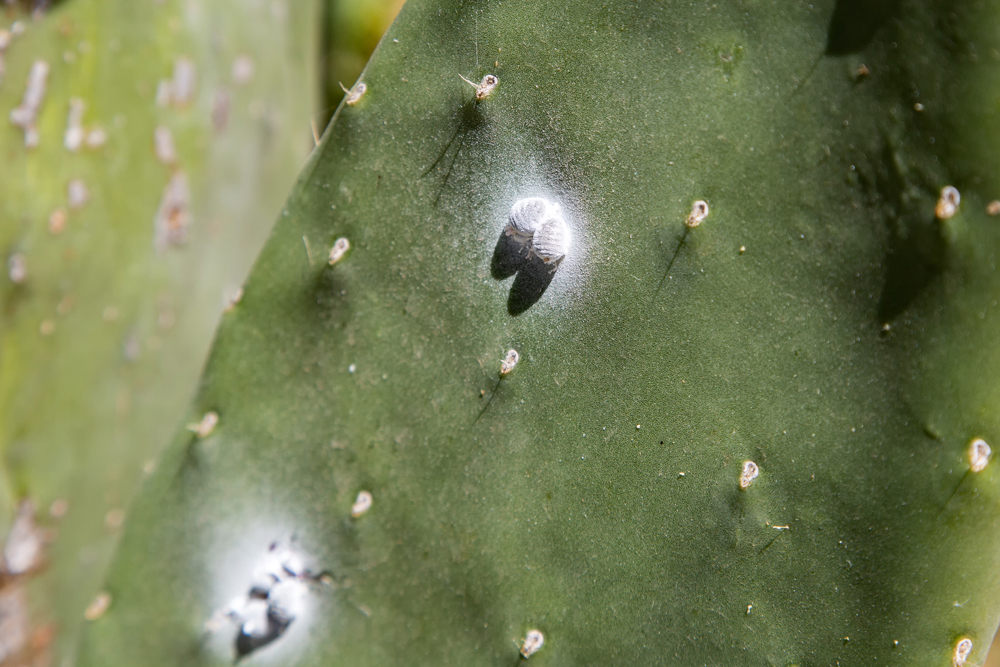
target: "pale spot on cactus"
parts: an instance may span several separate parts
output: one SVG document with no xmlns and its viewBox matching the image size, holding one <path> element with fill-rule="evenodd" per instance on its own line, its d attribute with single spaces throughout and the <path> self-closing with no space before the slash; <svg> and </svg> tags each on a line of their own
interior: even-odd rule
<svg viewBox="0 0 1000 667">
<path fill-rule="evenodd" d="M 39 332 L 43 337 L 47 337 L 52 335 L 55 331 L 55 322 L 50 319 L 44 319 L 40 324 L 39 328 Z"/>
<path fill-rule="evenodd" d="M 961 197 L 959 192 L 954 186 L 945 186 L 941 191 L 940 196 L 935 208 L 935 213 L 937 218 L 943 220 L 949 219 L 956 214 L 959 206 Z"/>
<path fill-rule="evenodd" d="M 16 576 L 30 572 L 40 565 L 42 560 L 45 537 L 44 533 L 36 527 L 34 518 L 35 514 L 34 504 L 30 500 L 26 499 L 20 503 L 12 526 L 5 542 L 3 553 L 3 559 L 1 571 L 9 575 Z"/>
<path fill-rule="evenodd" d="M 544 636 L 538 629 L 533 629 L 528 631 L 521 647 L 520 652 L 524 658 L 528 658 L 539 651 L 544 644 Z"/>
<path fill-rule="evenodd" d="M 195 433 L 197 437 L 202 438 L 208 437 L 214 430 L 219 421 L 219 415 L 214 411 L 208 411 L 203 417 L 200 422 L 188 425 L 187 429 Z"/>
<path fill-rule="evenodd" d="M 741 489 L 746 489 L 750 487 L 753 482 L 759 475 L 759 466 L 754 462 L 749 460 L 744 462 L 739 480 L 739 485 Z"/>
<path fill-rule="evenodd" d="M 109 305 L 110 306 L 105 307 L 102 313 L 102 319 L 106 322 L 115 322 L 119 316 L 119 312 L 117 308 Z"/>
<path fill-rule="evenodd" d="M 242 287 L 237 288 L 227 295 L 226 299 L 226 304 L 224 308 L 224 312 L 230 312 L 241 302 L 244 293 Z"/>
<path fill-rule="evenodd" d="M 359 492 L 355 501 L 351 509 L 351 516 L 357 518 L 361 516 L 371 508 L 373 501 L 372 493 L 365 491 Z"/>
<path fill-rule="evenodd" d="M 959 641 L 956 645 L 953 657 L 953 667 L 964 667 L 967 663 L 968 658 L 971 653 L 973 646 L 972 640 L 966 637 L 959 640 Z"/>
<path fill-rule="evenodd" d="M 227 128 L 231 105 L 230 95 L 225 89 L 217 89 L 213 98 L 212 110 L 211 114 L 214 129 L 218 132 L 222 132 Z"/>
<path fill-rule="evenodd" d="M 355 85 L 353 89 L 348 89 L 341 83 L 339 84 L 346 95 L 345 104 L 352 106 L 358 103 L 367 91 L 367 86 L 363 81 Z"/>
<path fill-rule="evenodd" d="M 971 472 L 977 473 L 983 470 L 989 462 L 992 453 L 991 448 L 983 439 L 974 439 L 970 445 L 968 454 L 970 461 L 970 468 Z"/>
<path fill-rule="evenodd" d="M 1000 214 L 1000 200 L 992 200 L 987 206 L 986 211 L 988 215 L 995 216 Z"/>
<path fill-rule="evenodd" d="M 156 106 L 165 107 L 172 105 L 176 107 L 185 107 L 193 102 L 197 85 L 197 72 L 195 64 L 191 59 L 183 56 L 175 60 L 171 80 L 161 80 L 158 84 L 156 98 Z"/>
<path fill-rule="evenodd" d="M 187 178 L 183 172 L 177 171 L 171 178 L 165 187 L 159 208 L 156 215 L 154 226 L 154 245 L 160 252 L 169 245 L 179 245 L 185 242 L 187 238 L 187 230 L 190 223 L 190 192 Z"/>
<path fill-rule="evenodd" d="M 74 179 L 69 182 L 67 186 L 67 200 L 68 206 L 72 211 L 83 207 L 89 200 L 89 191 L 84 182 L 79 179 Z"/>
<path fill-rule="evenodd" d="M 86 135 L 83 125 L 83 118 L 86 106 L 83 100 L 79 98 L 71 98 L 69 102 L 69 108 L 67 124 L 67 128 L 64 135 L 64 145 L 66 149 L 72 152 L 78 151 L 84 143 Z"/>
<path fill-rule="evenodd" d="M 348 238 L 342 237 L 336 240 L 333 245 L 329 254 L 328 264 L 332 266 L 341 260 L 351 247 Z"/>
<path fill-rule="evenodd" d="M 169 128 L 163 125 L 158 125 L 154 131 L 154 150 L 157 160 L 165 165 L 170 166 L 176 163 L 177 157 L 175 146 L 172 134 Z"/>
<path fill-rule="evenodd" d="M 36 125 L 37 116 L 44 99 L 49 71 L 49 64 L 42 60 L 37 60 L 33 64 L 29 72 L 25 93 L 21 105 L 10 111 L 10 119 L 12 123 L 24 131 L 25 147 L 34 148 L 39 144 L 39 137 Z"/>
<path fill-rule="evenodd" d="M 125 517 L 125 512 L 118 507 L 107 512 L 104 518 L 104 522 L 106 527 L 111 530 L 117 530 L 123 525 Z"/>
<path fill-rule="evenodd" d="M 694 201 L 691 211 L 685 221 L 685 225 L 689 228 L 694 228 L 698 226 L 706 219 L 709 214 L 709 208 L 708 203 L 702 200 Z"/>
<path fill-rule="evenodd" d="M 112 601 L 112 596 L 107 591 L 101 591 L 88 606 L 84 613 L 84 618 L 89 621 L 96 621 L 104 615 L 110 606 Z"/>
<path fill-rule="evenodd" d="M 65 516 L 69 508 L 69 503 L 64 499 L 56 499 L 50 504 L 49 511 L 50 516 L 55 519 L 60 519 Z"/>
<path fill-rule="evenodd" d="M 513 349 L 510 349 L 501 363 L 500 370 L 500 375 L 505 376 L 512 372 L 518 363 L 519 361 L 519 355 L 517 351 Z"/>
<path fill-rule="evenodd" d="M 241 54 L 234 59 L 231 69 L 231 75 L 234 83 L 241 85 L 249 83 L 253 79 L 255 72 L 255 63 L 251 55 L 245 54 Z"/>
<path fill-rule="evenodd" d="M 477 101 L 481 101 L 487 98 L 493 91 L 499 83 L 498 77 L 491 74 L 486 74 L 478 85 L 467 79 L 463 76 L 459 75 L 462 80 L 475 88 L 475 97 Z"/>
<path fill-rule="evenodd" d="M 48 231 L 54 235 L 60 235 L 65 229 L 67 221 L 67 214 L 65 209 L 59 208 L 52 212 L 49 217 L 48 224 Z"/>
<path fill-rule="evenodd" d="M 8 278 L 15 284 L 23 284 L 27 279 L 27 262 L 25 256 L 21 253 L 13 253 L 8 259 Z"/>
<path fill-rule="evenodd" d="M 86 142 L 87 149 L 96 149 L 101 147 L 107 142 L 107 133 L 102 127 L 96 126 L 87 133 Z"/>
</svg>

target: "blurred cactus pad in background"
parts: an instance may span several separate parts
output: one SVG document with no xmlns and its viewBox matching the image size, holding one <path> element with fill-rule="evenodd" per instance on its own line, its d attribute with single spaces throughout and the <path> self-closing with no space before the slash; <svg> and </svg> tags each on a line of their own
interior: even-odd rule
<svg viewBox="0 0 1000 667">
<path fill-rule="evenodd" d="M 55 3 L 7 2 L 0 37 L 1 186 L 0 375 L 0 665 L 392 665 L 983 665 L 1000 617 L 1000 481 L 992 450 L 1000 441 L 1000 274 L 1000 4 L 936 0 L 537 2 L 410 0 L 374 48 L 399 3 L 307 0 L 63 0 Z"/>
</svg>

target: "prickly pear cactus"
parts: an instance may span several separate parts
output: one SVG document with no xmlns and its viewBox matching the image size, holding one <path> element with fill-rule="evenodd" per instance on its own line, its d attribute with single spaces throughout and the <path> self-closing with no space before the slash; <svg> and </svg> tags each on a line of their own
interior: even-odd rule
<svg viewBox="0 0 1000 667">
<path fill-rule="evenodd" d="M 1000 240 L 996 116 L 1000 16 L 992 6 L 916 0 L 861 6 L 857 3 L 497 3 L 410 0 L 363 74 L 364 94 L 341 107 L 288 203 L 234 310 L 223 318 L 189 421 L 216 414 L 199 433 L 180 432 L 134 507 L 106 591 L 110 605 L 89 627 L 81 651 L 83 665 L 301 664 L 608 665 L 961 665 L 981 662 L 998 623 L 1000 483 L 989 447 L 999 440 L 996 249 Z"/>
<path fill-rule="evenodd" d="M 7 537 L 19 503 L 26 498 L 48 544 L 44 558 L 22 558 L 15 528 L 0 564 L 0 662 L 26 660 L 24 651 L 51 652 L 58 658 L 77 642 L 86 607 L 100 589 L 130 496 L 179 425 L 183 408 L 191 399 L 212 332 L 227 301 L 240 286 L 309 150 L 316 2 L 178 2 L 69 0 L 58 3 L 23 3 L 33 14 L 8 5 L 0 34 L 0 149 L 3 155 L 0 208 L 0 542 Z M 34 629 L 25 630 L 29 606 Z"/>
</svg>

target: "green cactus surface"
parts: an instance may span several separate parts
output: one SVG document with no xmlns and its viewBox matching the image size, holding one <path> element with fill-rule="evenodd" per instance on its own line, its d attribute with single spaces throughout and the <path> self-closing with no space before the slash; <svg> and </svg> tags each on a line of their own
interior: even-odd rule
<svg viewBox="0 0 1000 667">
<path fill-rule="evenodd" d="M 234 311 L 225 314 L 187 422 L 217 412 L 214 431 L 179 433 L 132 508 L 106 589 L 112 604 L 86 629 L 80 665 L 227 665 L 241 652 L 247 665 L 518 665 L 532 629 L 545 636 L 532 665 L 954 665 L 982 663 L 1000 613 L 1000 483 L 994 462 L 969 457 L 974 439 L 1000 443 L 998 318 L 1000 223 L 987 210 L 1000 193 L 996 123 L 1000 85 L 1000 11 L 988 3 L 900 2 L 485 2 L 410 0 L 363 72 L 366 94 L 339 109 L 286 205 Z M 513 202 L 538 195 L 560 205 L 571 235 L 565 258 L 553 273 L 504 232 Z M 301 583 L 303 598 L 266 623 L 272 636 L 247 650 L 240 639 L 263 635 L 227 604 L 247 597 L 270 566 L 265 585 Z M 500 83 L 480 100 L 460 75 L 478 83 L 489 73 Z M 351 247 L 333 266 L 325 255 L 339 237 Z M 510 348 L 520 353 L 515 370 L 501 377 L 499 365 Z M 699 199 L 710 209 L 698 226 L 684 224 Z M 266 565 L 288 548 L 306 564 Z M 946 185 L 962 194 L 956 211 L 939 198 Z M 760 474 L 741 489 L 746 462 Z"/>
<path fill-rule="evenodd" d="M 111 558 L 125 507 L 181 423 L 226 298 L 239 288 L 312 145 L 309 124 L 314 103 L 316 2 L 73 0 L 34 16 L 10 6 L 4 11 L 3 79 L 0 83 L 0 256 L 4 267 L 0 283 L 0 537 L 5 537 L 19 499 L 31 499 L 50 540 L 44 565 L 28 587 L 32 624 L 54 628 L 56 664 L 73 655 L 88 604 L 97 594 Z M 45 90 L 29 123 L 14 124 L 31 91 L 30 74 L 40 61 L 48 67 Z M 37 132 L 37 147 L 26 146 L 27 124 Z M 0 641 L 0 663 L 11 657 L 7 641 Z M 0 590 L 5 583 L 0 563 Z"/>
</svg>

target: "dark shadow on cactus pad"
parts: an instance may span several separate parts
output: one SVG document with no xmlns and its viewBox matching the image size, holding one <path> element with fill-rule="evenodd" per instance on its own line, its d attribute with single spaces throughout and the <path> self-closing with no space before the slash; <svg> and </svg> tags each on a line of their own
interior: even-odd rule
<svg viewBox="0 0 1000 667">
<path fill-rule="evenodd" d="M 510 291 L 508 301 L 508 311 L 510 315 L 516 316 L 526 311 L 540 299 L 550 284 L 555 274 L 555 270 L 536 257 L 526 262 L 518 272 Z"/>
<path fill-rule="evenodd" d="M 878 31 L 896 14 L 899 4 L 898 0 L 837 0 L 829 25 L 825 55 L 840 56 L 859 52 L 870 44 Z"/>
<path fill-rule="evenodd" d="M 506 279 L 513 275 L 527 263 L 527 247 L 502 231 L 495 247 L 491 263 L 491 275 L 498 280 Z"/>
<path fill-rule="evenodd" d="M 930 224 L 920 223 L 905 225 L 905 233 L 899 229 L 894 229 L 885 258 L 886 273 L 878 305 L 879 325 L 891 322 L 907 309 L 911 304 L 944 269 L 944 247 L 936 221 L 931 220 Z"/>
</svg>

